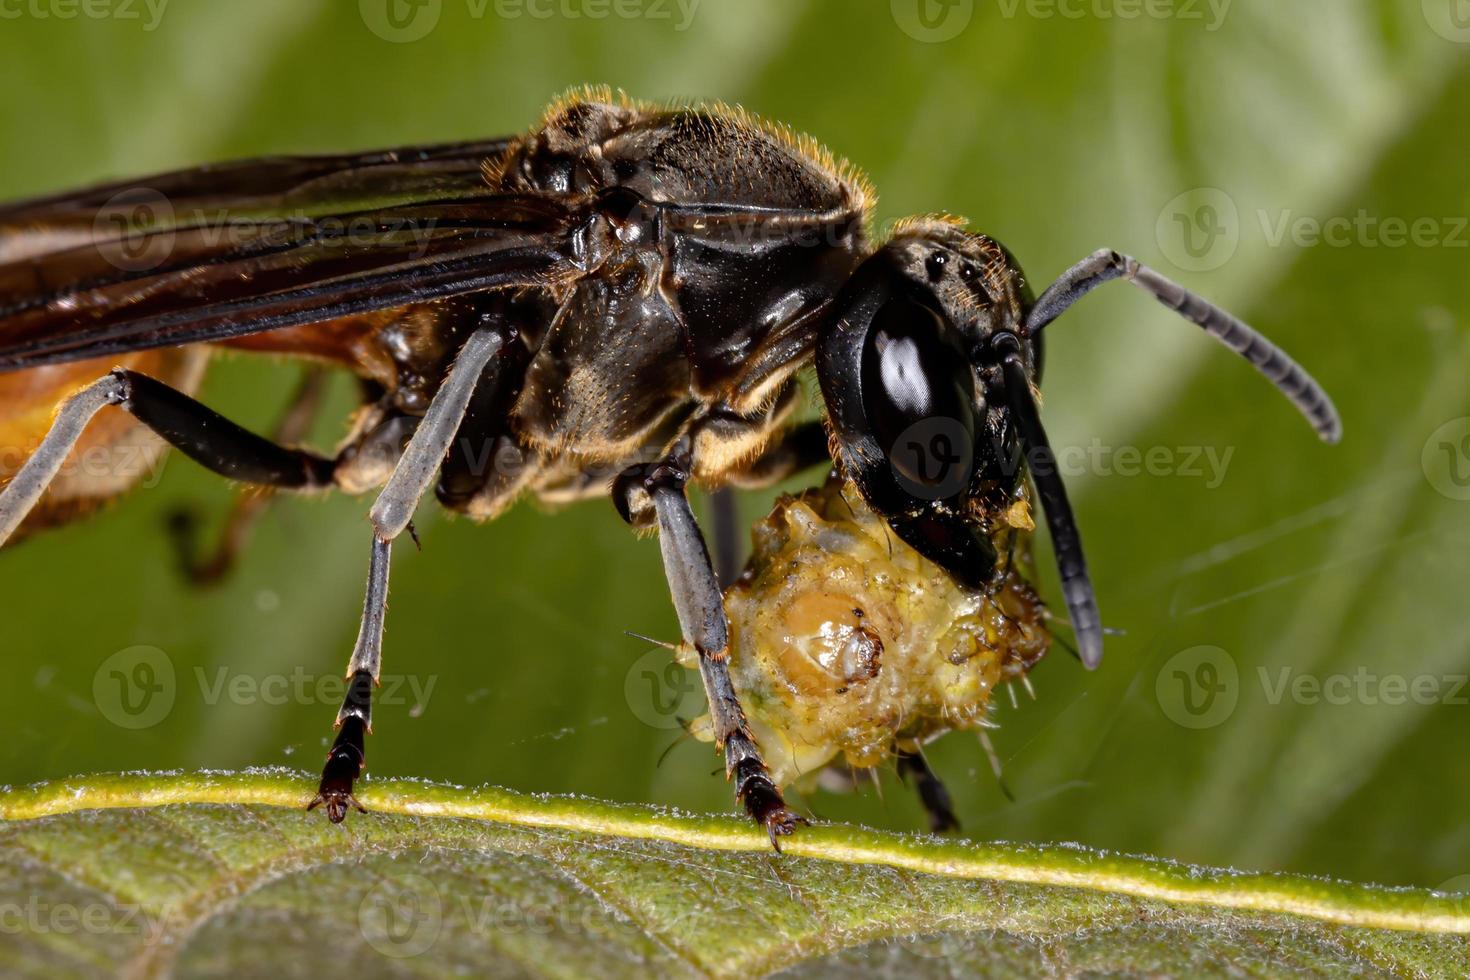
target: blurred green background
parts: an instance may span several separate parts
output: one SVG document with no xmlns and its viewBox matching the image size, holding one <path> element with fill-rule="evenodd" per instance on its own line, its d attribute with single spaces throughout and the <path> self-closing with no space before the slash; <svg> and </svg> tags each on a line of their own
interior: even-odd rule
<svg viewBox="0 0 1470 980">
<path fill-rule="evenodd" d="M 1033 674 L 1038 699 L 997 708 L 994 738 L 1017 801 L 1004 799 L 972 734 L 950 735 L 930 751 L 971 835 L 1080 843 L 1198 861 L 1434 886 L 1470 872 L 1470 788 L 1467 784 L 1470 542 L 1470 342 L 1469 26 L 1455 0 L 1220 0 L 1150 8 L 1106 0 L 899 0 L 869 3 L 724 0 L 419 0 L 390 11 L 383 0 L 128 3 L 27 0 L 0 6 L 0 193 L 7 198 L 235 156 L 373 147 L 511 133 L 534 123 L 546 101 L 571 85 L 603 81 L 641 98 L 704 97 L 733 101 L 815 135 L 873 177 L 882 221 L 930 209 L 957 212 L 1008 244 L 1039 284 L 1099 245 L 1128 251 L 1240 313 L 1298 356 L 1338 398 L 1348 433 L 1341 447 L 1325 448 L 1249 368 L 1131 289 L 1110 286 L 1051 329 L 1045 412 L 1057 445 L 1099 449 L 1071 483 L 1106 622 L 1120 630 L 1093 676 L 1059 650 Z M 221 519 L 234 491 L 187 461 L 172 458 L 158 487 L 131 495 L 102 518 L 41 537 L 0 556 L 6 680 L 0 687 L 0 779 L 14 783 L 95 770 L 266 765 L 318 768 L 337 703 L 309 683 L 339 676 L 355 635 L 367 554 L 366 499 L 289 500 L 271 508 L 237 574 L 216 591 L 194 591 L 177 576 L 163 519 L 181 504 Z M 605 502 L 548 515 L 528 504 L 489 526 L 422 513 L 423 551 L 397 549 L 385 660 L 387 682 L 369 749 L 370 772 L 726 810 L 732 802 L 710 747 L 679 738 L 666 659 L 622 631 L 677 637 L 654 542 L 634 540 Z M 267 430 L 296 382 L 292 364 L 219 359 L 202 396 L 230 417 Z M 147 728 L 118 726 L 111 674 L 139 645 L 160 650 L 174 678 Z M 922 814 L 890 772 L 878 792 L 807 797 L 819 816 L 918 829 Z M 352 390 L 341 382 L 315 441 L 325 448 L 343 433 Z M 1124 448 L 1155 453 L 1155 473 L 1129 474 Z M 773 494 L 747 494 L 740 504 L 748 521 L 766 510 Z M 1229 462 L 1216 480 L 1195 446 Z"/>
</svg>

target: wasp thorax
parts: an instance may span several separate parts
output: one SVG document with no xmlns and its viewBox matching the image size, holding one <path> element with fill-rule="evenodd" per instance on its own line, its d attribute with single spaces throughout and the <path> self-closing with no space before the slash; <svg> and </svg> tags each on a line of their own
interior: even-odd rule
<svg viewBox="0 0 1470 980">
<path fill-rule="evenodd" d="M 848 482 L 835 480 L 797 497 L 784 496 L 754 531 L 754 553 L 742 579 L 726 592 L 732 677 L 776 783 L 786 786 L 832 762 L 870 768 L 952 729 L 976 728 L 985 719 L 995 685 L 1020 677 L 1045 653 L 1049 643 L 1040 600 L 1019 573 L 1031 517 L 1024 500 L 996 517 L 991 537 L 1001 555 L 1016 554 L 985 590 L 966 589 L 891 533 Z M 707 718 L 695 723 L 695 733 L 708 734 Z"/>
</svg>

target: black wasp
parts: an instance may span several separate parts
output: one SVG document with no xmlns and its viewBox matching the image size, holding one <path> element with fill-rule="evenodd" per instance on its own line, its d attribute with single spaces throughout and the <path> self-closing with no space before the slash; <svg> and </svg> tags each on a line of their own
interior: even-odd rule
<svg viewBox="0 0 1470 980">
<path fill-rule="evenodd" d="M 807 139 L 725 107 L 655 107 L 589 90 L 555 103 L 537 127 L 515 138 L 337 156 L 266 158 L 179 171 L 0 207 L 0 430 L 36 447 L 0 494 L 0 540 L 76 516 L 127 488 L 128 478 L 61 469 L 69 454 L 151 432 L 209 469 L 244 483 L 291 490 L 376 488 L 368 592 L 344 701 L 316 800 L 333 821 L 343 821 L 364 762 L 373 686 L 379 673 L 390 551 L 431 484 L 444 507 L 491 519 L 525 492 L 556 501 L 609 494 L 630 525 L 656 529 L 683 639 L 697 650 L 716 737 L 739 800 L 775 841 L 800 823 L 770 778 L 729 678 L 723 598 L 685 487 L 767 484 L 815 462 L 835 463 L 897 535 L 969 587 L 985 587 L 998 559 L 983 526 L 984 504 L 1012 493 L 1027 465 L 1046 515 L 1080 657 L 1089 668 L 1100 662 L 1102 630 L 1074 521 L 1036 407 L 1042 329 L 1094 287 L 1118 277 L 1133 283 L 1245 357 L 1289 398 L 1328 442 L 1341 432 L 1331 401 L 1297 364 L 1250 328 L 1129 257 L 1106 249 L 1085 258 L 1034 299 L 1014 258 L 998 243 L 947 218 L 909 219 L 879 242 L 867 230 L 873 196 L 863 177 Z M 342 448 L 331 458 L 260 437 L 224 419 L 191 397 L 212 347 L 295 355 L 348 368 L 362 379 L 367 401 Z M 814 364 L 826 410 L 826 423 L 793 424 L 800 370 Z M 940 464 L 967 458 L 962 479 Z"/>
</svg>

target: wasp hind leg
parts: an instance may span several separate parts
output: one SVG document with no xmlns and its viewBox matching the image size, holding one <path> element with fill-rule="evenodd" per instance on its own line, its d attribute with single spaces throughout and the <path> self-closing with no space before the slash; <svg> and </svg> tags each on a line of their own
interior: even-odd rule
<svg viewBox="0 0 1470 980">
<path fill-rule="evenodd" d="M 60 408 L 51 429 L 37 449 L 0 494 L 0 544 L 4 543 L 38 502 L 94 416 L 108 405 L 123 408 L 168 442 L 206 468 L 232 479 L 272 488 L 312 489 L 332 486 L 335 461 L 305 451 L 285 448 L 238 426 L 192 398 L 152 378 L 122 369 L 113 371 L 68 399 Z M 338 721 L 342 730 L 330 755 L 319 802 L 327 802 L 329 815 L 342 819 L 334 803 L 352 801 L 351 782 L 363 760 L 363 738 L 369 725 L 371 684 L 376 676 L 375 662 L 370 673 L 354 677 Z M 375 593 L 386 593 L 387 549 L 376 542 L 368 605 L 372 606 Z M 350 776 L 345 772 L 353 759 L 357 766 Z"/>
<path fill-rule="evenodd" d="M 355 781 L 365 767 L 365 740 L 371 729 L 372 692 L 377 684 L 381 666 L 381 646 L 386 608 L 391 539 L 374 533 L 362 624 L 349 666 L 347 692 L 334 724 L 337 733 L 327 755 L 317 794 L 307 805 L 308 812 L 322 804 L 331 823 L 342 823 L 349 805 L 362 812 L 367 812 L 353 794 Z"/>
<path fill-rule="evenodd" d="M 701 675 L 711 710 L 716 746 L 724 752 L 727 778 L 735 782 L 735 793 L 752 819 L 764 827 L 774 848 L 780 850 L 779 837 L 790 834 L 806 820 L 789 809 L 763 761 L 731 681 L 728 666 L 728 628 L 722 597 L 708 549 L 685 493 L 691 467 L 687 445 L 656 465 L 628 470 L 614 482 L 613 499 L 624 519 L 635 526 L 657 523 L 664 566 L 683 639 L 698 652 Z"/>
<path fill-rule="evenodd" d="M 4 544 L 40 500 L 93 417 L 106 406 L 119 406 L 177 449 L 210 470 L 234 480 L 270 487 L 297 489 L 311 489 L 331 486 L 335 461 L 309 452 L 282 447 L 233 423 L 191 397 L 149 376 L 118 368 L 63 402 L 46 437 L 0 493 L 0 545 Z"/>
</svg>

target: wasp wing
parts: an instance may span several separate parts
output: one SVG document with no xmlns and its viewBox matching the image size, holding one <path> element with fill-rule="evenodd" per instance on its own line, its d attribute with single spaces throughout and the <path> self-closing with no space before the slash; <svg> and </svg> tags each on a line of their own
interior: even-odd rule
<svg viewBox="0 0 1470 980">
<path fill-rule="evenodd" d="M 574 214 L 560 197 L 492 194 L 481 168 L 505 153 L 509 141 L 498 140 L 335 156 L 267 158 L 173 172 L 0 207 L 0 371 L 142 349 L 225 339 L 500 286 L 554 281 L 568 272 Z"/>
</svg>

